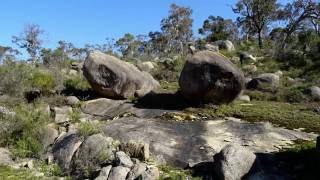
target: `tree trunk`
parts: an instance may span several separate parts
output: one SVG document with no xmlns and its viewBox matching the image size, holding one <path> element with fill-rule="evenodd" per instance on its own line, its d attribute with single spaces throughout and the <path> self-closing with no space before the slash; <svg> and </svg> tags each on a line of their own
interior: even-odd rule
<svg viewBox="0 0 320 180">
<path fill-rule="evenodd" d="M 262 49 L 263 48 L 262 35 L 261 30 L 258 34 L 259 48 Z"/>
</svg>

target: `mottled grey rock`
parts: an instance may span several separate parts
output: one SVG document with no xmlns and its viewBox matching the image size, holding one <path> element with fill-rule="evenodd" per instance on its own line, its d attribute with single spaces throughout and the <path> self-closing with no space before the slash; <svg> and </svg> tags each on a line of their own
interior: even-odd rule
<svg viewBox="0 0 320 180">
<path fill-rule="evenodd" d="M 240 52 L 240 61 L 242 61 L 242 63 L 255 63 L 257 61 L 255 57 L 252 56 L 254 55 L 252 55 L 247 52 Z"/>
<path fill-rule="evenodd" d="M 158 180 L 160 176 L 160 173 L 157 167 L 151 166 L 152 167 L 147 167 L 147 170 L 141 175 L 143 180 Z"/>
<path fill-rule="evenodd" d="M 108 180 L 125 180 L 127 175 L 130 170 L 130 168 L 123 167 L 121 166 L 116 166 L 118 167 L 114 167 L 112 168 L 110 173 L 108 177 Z"/>
<path fill-rule="evenodd" d="M 52 152 L 53 152 L 54 160 L 65 172 L 69 172 L 70 168 L 70 164 L 73 156 L 76 151 L 79 147 L 81 145 L 82 141 L 80 137 L 77 133 L 73 132 L 68 132 L 70 133 L 67 133 L 58 138 L 56 143 L 53 145 Z"/>
<path fill-rule="evenodd" d="M 154 63 L 150 61 L 146 61 L 146 62 L 137 63 L 139 64 L 137 65 L 140 70 L 143 71 L 147 72 L 151 72 L 155 67 Z"/>
<path fill-rule="evenodd" d="M 112 166 L 110 165 L 106 167 L 103 167 L 100 172 L 98 177 L 94 179 L 97 180 L 107 180 L 110 172 L 112 168 Z"/>
<path fill-rule="evenodd" d="M 277 87 L 278 89 L 280 78 L 278 75 L 271 73 L 264 73 L 266 74 L 262 74 L 252 79 L 247 85 L 247 89 L 257 90 L 268 91 L 272 91 L 276 90 Z"/>
<path fill-rule="evenodd" d="M 12 165 L 14 163 L 12 157 L 12 155 L 8 149 L 2 148 L 0 146 L 0 165 L 9 166 L 7 165 Z"/>
<path fill-rule="evenodd" d="M 76 178 L 82 178 L 89 177 L 92 173 L 100 170 L 102 164 L 111 164 L 115 159 L 114 153 L 115 153 L 118 145 L 119 144 L 110 137 L 107 137 L 102 134 L 94 134 L 96 135 L 89 136 L 82 144 L 74 155 L 72 159 L 72 176 Z"/>
<path fill-rule="evenodd" d="M 256 155 L 254 153 L 247 149 L 241 146 L 237 145 L 232 145 L 230 144 L 223 148 L 219 154 L 215 155 L 214 160 L 214 171 L 218 178 L 222 180 L 239 180 L 250 171 L 256 159 Z"/>
<path fill-rule="evenodd" d="M 320 100 L 320 88 L 316 86 L 312 86 L 310 89 L 310 93 L 311 97 L 315 100 Z"/>
<path fill-rule="evenodd" d="M 70 114 L 73 112 L 71 107 L 67 106 L 62 106 L 64 107 L 54 107 L 55 118 L 55 122 L 59 124 L 60 124 L 70 121 Z"/>
<path fill-rule="evenodd" d="M 214 52 L 219 52 L 219 47 L 211 44 L 206 44 L 205 47 L 206 50 Z"/>
<path fill-rule="evenodd" d="M 136 97 L 141 97 L 152 91 L 160 86 L 158 82 L 148 73 L 139 71 L 138 68 L 131 64 L 120 60 L 115 57 L 96 51 L 94 52 L 90 53 L 85 62 L 83 67 L 83 71 L 84 75 L 87 79 L 91 85 L 94 90 L 100 94 L 107 97 L 119 99 L 124 99 L 135 96 Z"/>
<path fill-rule="evenodd" d="M 237 100 L 245 102 L 250 102 L 250 97 L 247 95 L 241 95 L 239 96 L 238 96 Z"/>
<path fill-rule="evenodd" d="M 134 180 L 138 178 L 140 176 L 145 172 L 147 168 L 147 164 L 143 163 L 136 163 L 128 174 L 127 176 L 127 180 Z"/>
<path fill-rule="evenodd" d="M 59 135 L 59 131 L 54 128 L 50 126 L 46 126 L 43 131 L 41 137 L 41 141 L 44 147 L 45 148 L 46 148 L 54 143 L 54 142 Z"/>
<path fill-rule="evenodd" d="M 111 119 L 120 115 L 122 115 L 126 113 L 131 113 L 138 117 L 146 118 L 157 117 L 166 112 L 166 110 L 156 109 L 146 109 L 134 107 L 134 104 L 131 103 L 126 101 L 120 100 L 115 100 L 103 98 L 99 98 L 99 99 L 92 100 L 84 102 L 81 108 L 83 112 L 89 115 L 91 115 L 99 119 Z"/>
<path fill-rule="evenodd" d="M 217 53 L 212 52 L 208 51 L 201 51 L 192 56 L 190 59 L 188 59 L 181 73 L 179 81 L 180 89 L 184 97 L 192 101 L 196 101 L 213 102 L 218 104 L 223 103 L 228 103 L 234 100 L 240 93 L 244 87 L 244 77 L 242 72 L 233 64 L 229 60 Z"/>
<path fill-rule="evenodd" d="M 235 50 L 235 48 L 232 42 L 228 40 L 218 40 L 220 41 L 215 41 L 213 44 L 219 47 L 219 49 L 224 49 L 230 52 Z"/>
<path fill-rule="evenodd" d="M 146 143 L 150 144 L 150 152 L 153 156 L 157 164 L 168 164 L 184 168 L 190 164 L 206 161 L 212 161 L 212 156 L 220 151 L 226 145 L 231 143 L 238 144 L 245 146 L 252 151 L 259 153 L 264 153 L 277 152 L 281 147 L 285 147 L 297 139 L 312 140 L 316 138 L 316 135 L 287 129 L 279 127 L 275 127 L 269 123 L 252 123 L 233 118 L 229 118 L 226 120 L 212 120 L 189 122 L 169 122 L 159 119 L 148 119 L 133 117 L 126 117 L 109 122 L 101 128 L 105 135 L 118 140 L 123 143 L 128 142 L 133 142 Z"/>
<path fill-rule="evenodd" d="M 66 101 L 67 105 L 74 106 L 80 103 L 80 100 L 75 96 L 68 96 L 66 99 Z"/>
<path fill-rule="evenodd" d="M 134 165 L 130 158 L 126 153 L 122 151 L 117 151 L 119 152 L 116 152 L 115 156 L 116 160 L 115 161 L 117 166 L 121 166 L 130 168 Z"/>
</svg>

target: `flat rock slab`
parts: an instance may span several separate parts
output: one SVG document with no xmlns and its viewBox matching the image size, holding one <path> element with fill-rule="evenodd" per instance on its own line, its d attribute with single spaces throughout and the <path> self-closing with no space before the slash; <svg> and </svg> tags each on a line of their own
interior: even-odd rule
<svg viewBox="0 0 320 180">
<path fill-rule="evenodd" d="M 246 146 L 254 152 L 259 153 L 277 152 L 281 148 L 293 143 L 293 140 L 299 139 L 312 140 L 316 138 L 316 135 L 277 127 L 275 127 L 269 123 L 251 123 L 232 118 L 225 120 L 213 120 L 193 122 L 176 122 L 157 119 L 148 119 L 132 117 L 128 117 L 108 122 L 106 126 L 102 128 L 104 133 L 107 135 L 124 142 L 131 141 L 149 143 L 151 153 L 159 164 L 167 163 L 173 165 L 183 167 L 204 161 L 212 161 L 212 156 L 220 151 L 226 144 L 236 144 Z"/>
<path fill-rule="evenodd" d="M 124 100 L 114 100 L 105 98 L 101 98 L 99 99 L 91 100 L 84 103 L 81 109 L 84 114 L 84 116 L 86 115 L 93 116 L 93 119 L 111 119 L 125 113 L 131 113 L 140 118 L 152 118 L 157 117 L 161 115 L 165 112 L 168 112 L 168 110 L 155 109 L 139 108 L 135 107 L 134 104 Z"/>
</svg>

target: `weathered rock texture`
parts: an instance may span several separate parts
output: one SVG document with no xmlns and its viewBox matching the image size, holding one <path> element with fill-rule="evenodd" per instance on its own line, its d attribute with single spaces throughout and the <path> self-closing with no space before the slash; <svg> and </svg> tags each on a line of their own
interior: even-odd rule
<svg viewBox="0 0 320 180">
<path fill-rule="evenodd" d="M 198 101 L 213 102 L 218 104 L 223 103 L 227 103 L 233 101 L 237 97 L 244 87 L 244 83 L 245 81 L 243 73 L 233 64 L 227 59 L 220 54 L 208 51 L 202 51 L 197 53 L 187 61 L 181 73 L 179 81 L 180 88 L 183 95 L 188 99 L 192 101 Z"/>
<path fill-rule="evenodd" d="M 98 51 L 90 53 L 84 63 L 83 70 L 84 75 L 87 79 L 95 91 L 104 96 L 116 99 L 123 99 L 128 98 L 133 96 L 140 97 L 144 96 L 151 91 L 159 87 L 159 83 L 148 73 L 139 71 L 138 68 L 131 64 L 120 60 L 115 57 L 108 55 Z"/>
</svg>

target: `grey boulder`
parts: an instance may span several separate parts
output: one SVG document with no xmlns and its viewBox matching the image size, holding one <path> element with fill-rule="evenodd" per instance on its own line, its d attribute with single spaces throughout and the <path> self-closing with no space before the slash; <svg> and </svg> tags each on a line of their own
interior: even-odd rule
<svg viewBox="0 0 320 180">
<path fill-rule="evenodd" d="M 112 168 L 110 173 L 108 177 L 108 180 L 125 180 L 128 173 L 129 173 L 130 169 L 130 168 L 119 166 L 115 167 Z"/>
<path fill-rule="evenodd" d="M 192 56 L 190 59 L 188 59 L 181 73 L 179 81 L 180 89 L 183 96 L 189 100 L 199 102 L 197 101 L 211 102 L 219 104 L 224 103 L 228 103 L 234 100 L 240 94 L 244 87 L 245 79 L 243 73 L 233 64 L 226 58 L 218 53 L 207 51 L 201 51 Z"/>
<path fill-rule="evenodd" d="M 232 42 L 228 40 L 218 40 L 220 41 L 215 41 L 213 44 L 219 47 L 219 49 L 224 49 L 230 52 L 230 51 L 234 51 L 235 49 L 235 48 Z"/>
<path fill-rule="evenodd" d="M 266 74 L 262 74 L 252 79 L 247 85 L 247 89 L 255 90 L 268 91 L 275 91 L 278 87 L 280 82 L 280 78 L 278 75 L 271 73 L 264 73 Z"/>
<path fill-rule="evenodd" d="M 114 153 L 116 152 L 117 146 L 117 142 L 112 139 L 112 138 L 104 136 L 103 134 L 94 134 L 96 135 L 89 136 L 82 144 L 72 159 L 72 176 L 76 178 L 80 178 L 89 177 L 93 172 L 97 172 L 101 169 L 101 165 L 106 164 L 111 164 L 115 159 Z"/>
<path fill-rule="evenodd" d="M 134 165 L 130 158 L 127 154 L 122 151 L 119 151 L 115 153 L 116 163 L 117 166 L 121 166 L 130 168 Z"/>
<path fill-rule="evenodd" d="M 12 165 L 14 163 L 12 157 L 12 156 L 9 150 L 4 148 L 0 148 L 0 166 L 2 165 L 6 166 L 8 165 Z"/>
<path fill-rule="evenodd" d="M 52 149 L 54 160 L 65 172 L 69 172 L 70 168 L 70 164 L 73 156 L 79 147 L 81 145 L 82 141 L 80 137 L 77 133 L 73 132 L 70 132 L 57 139 L 57 142 L 54 144 Z"/>
<path fill-rule="evenodd" d="M 90 53 L 84 63 L 83 69 L 83 73 L 86 78 L 94 90 L 98 93 L 102 95 L 110 98 L 119 99 L 124 99 L 135 96 L 136 97 L 141 97 L 147 94 L 153 90 L 159 87 L 159 83 L 147 72 L 141 72 L 138 68 L 131 64 L 127 62 L 120 60 L 113 56 L 108 55 L 98 51 Z"/>
<path fill-rule="evenodd" d="M 218 179 L 225 180 L 239 180 L 250 171 L 256 159 L 256 155 L 254 153 L 247 149 L 241 146 L 237 145 L 233 145 L 229 144 L 222 149 L 220 153 L 214 156 L 214 171 Z"/>
</svg>

